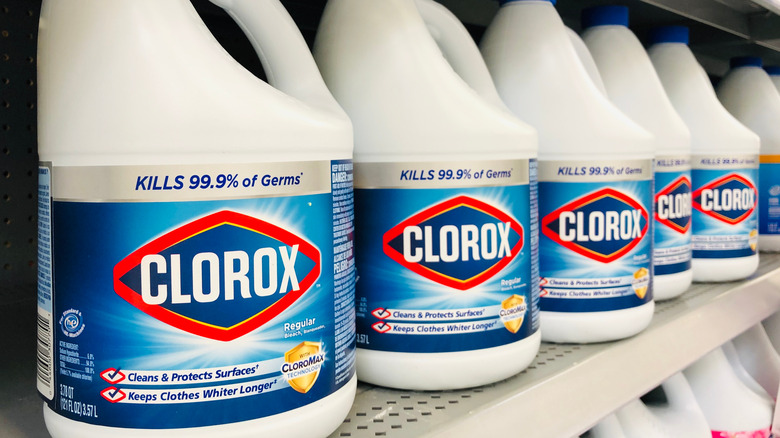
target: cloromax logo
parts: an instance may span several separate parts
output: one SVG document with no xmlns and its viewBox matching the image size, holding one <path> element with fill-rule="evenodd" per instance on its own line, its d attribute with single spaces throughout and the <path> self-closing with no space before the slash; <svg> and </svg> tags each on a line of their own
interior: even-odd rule
<svg viewBox="0 0 780 438">
<path fill-rule="evenodd" d="M 757 191 L 753 183 L 739 174 L 730 174 L 710 182 L 692 193 L 692 203 L 694 208 L 709 216 L 731 225 L 737 224 L 748 218 L 755 208 L 756 204 Z"/>
<path fill-rule="evenodd" d="M 691 202 L 691 184 L 689 179 L 685 176 L 681 176 L 662 189 L 655 197 L 655 219 L 666 226 L 684 235 L 690 229 L 692 209 Z"/>
<path fill-rule="evenodd" d="M 458 196 L 428 208 L 406 219 L 385 233 L 383 237 L 383 249 L 385 254 L 403 266 L 428 279 L 443 285 L 460 290 L 470 289 L 488 280 L 512 261 L 524 246 L 524 232 L 521 224 L 504 212 L 486 203 L 467 196 Z"/>
<path fill-rule="evenodd" d="M 321 256 L 319 250 L 303 238 L 272 224 L 253 217 L 230 211 L 221 211 L 193 221 L 163 235 L 141 247 L 116 264 L 114 268 L 114 287 L 117 294 L 145 313 L 169 325 L 199 336 L 222 341 L 230 341 L 259 328 L 296 302 L 319 278 L 321 270 Z"/>
<path fill-rule="evenodd" d="M 542 218 L 542 232 L 555 242 L 581 255 L 600 262 L 608 263 L 621 257 L 637 246 L 648 231 L 649 219 L 648 211 L 637 201 L 624 193 L 611 188 L 605 188 L 584 196 L 561 207 Z"/>
</svg>

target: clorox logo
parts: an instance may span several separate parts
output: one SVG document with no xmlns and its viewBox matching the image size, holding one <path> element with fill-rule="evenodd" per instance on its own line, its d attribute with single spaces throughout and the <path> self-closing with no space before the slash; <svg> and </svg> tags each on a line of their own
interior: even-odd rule
<svg viewBox="0 0 780 438">
<path fill-rule="evenodd" d="M 167 324 L 196 335 L 222 341 L 230 341 L 257 329 L 274 318 L 298 300 L 318 280 L 321 270 L 321 256 L 319 250 L 306 240 L 277 226 L 253 217 L 230 211 L 221 211 L 190 222 L 148 243 L 123 259 L 114 267 L 114 287 L 117 294 L 145 313 Z"/>
<path fill-rule="evenodd" d="M 689 179 L 685 176 L 681 176 L 661 190 L 655 197 L 655 219 L 666 226 L 684 235 L 690 229 L 692 209 L 691 202 L 691 184 Z"/>
<path fill-rule="evenodd" d="M 649 217 L 647 210 L 633 198 L 619 191 L 609 188 L 605 188 L 585 196 L 561 207 L 542 218 L 542 232 L 548 237 L 559 244 L 581 255 L 600 262 L 608 263 L 621 257 L 637 246 L 648 231 Z"/>
<path fill-rule="evenodd" d="M 440 284 L 460 290 L 466 290 L 485 282 L 511 262 L 524 246 L 524 227 L 509 215 L 486 203 L 467 196 L 459 196 L 440 203 L 410 217 L 386 232 L 383 237 L 384 253 L 403 266 L 424 277 Z"/>
<path fill-rule="evenodd" d="M 731 225 L 737 224 L 748 218 L 755 208 L 756 204 L 757 191 L 753 183 L 747 179 L 737 174 L 730 174 L 713 181 L 694 191 L 692 195 L 694 208 L 709 216 Z"/>
</svg>

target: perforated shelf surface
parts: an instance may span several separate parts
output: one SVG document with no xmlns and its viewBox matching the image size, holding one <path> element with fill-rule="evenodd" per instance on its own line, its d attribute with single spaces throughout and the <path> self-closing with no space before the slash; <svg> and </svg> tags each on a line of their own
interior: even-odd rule
<svg viewBox="0 0 780 438">
<path fill-rule="evenodd" d="M 583 433 L 606 415 L 647 392 L 676 372 L 780 309 L 780 255 L 762 254 L 758 272 L 746 281 L 715 284 L 696 284 L 680 298 L 657 304 L 653 322 L 647 330 L 632 338 L 617 342 L 585 345 L 555 344 L 543 343 L 536 359 L 528 369 L 509 379 L 492 385 L 459 391 L 425 392 L 400 391 L 360 384 L 355 403 L 344 423 L 331 437 L 454 437 L 500 436 L 510 427 L 522 424 L 523 438 L 566 438 Z"/>
<path fill-rule="evenodd" d="M 587 345 L 543 344 L 537 358 L 529 368 L 516 376 L 493 385 L 457 391 L 425 392 L 400 391 L 360 384 L 355 402 L 347 418 L 330 437 L 457 437 L 502 436 L 507 428 L 522 425 L 523 437 L 568 438 L 582 433 L 608 414 L 632 399 L 642 395 L 697 359 L 780 309 L 780 255 L 762 254 L 758 272 L 748 280 L 730 283 L 695 285 L 680 298 L 658 304 L 653 322 L 647 330 L 632 338 L 617 342 Z M 40 400 L 35 392 L 35 360 L 34 303 L 22 302 L 0 305 L 0 332 L 15 334 L 0 357 L 0 435 L 4 438 L 38 438 L 47 436 L 43 422 Z"/>
</svg>

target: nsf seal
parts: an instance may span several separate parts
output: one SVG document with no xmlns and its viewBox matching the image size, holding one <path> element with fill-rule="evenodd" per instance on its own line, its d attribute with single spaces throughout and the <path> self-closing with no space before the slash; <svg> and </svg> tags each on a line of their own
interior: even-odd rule
<svg viewBox="0 0 780 438">
<path fill-rule="evenodd" d="M 79 310 L 69 309 L 63 313 L 59 321 L 62 332 L 69 337 L 74 338 L 80 335 L 84 329 L 85 326 L 83 320 L 82 314 Z"/>
</svg>

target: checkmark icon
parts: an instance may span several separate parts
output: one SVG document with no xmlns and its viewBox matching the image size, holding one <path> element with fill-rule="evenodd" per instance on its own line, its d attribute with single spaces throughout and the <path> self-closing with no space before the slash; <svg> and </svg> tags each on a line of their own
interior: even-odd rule
<svg viewBox="0 0 780 438">
<path fill-rule="evenodd" d="M 122 381 L 126 378 L 126 375 L 119 370 L 114 368 L 109 368 L 100 373 L 101 378 L 102 378 L 106 381 L 111 384 L 116 384 Z"/>
<path fill-rule="evenodd" d="M 542 277 L 539 284 L 540 286 L 544 286 L 548 284 L 548 280 L 547 279 Z"/>
<path fill-rule="evenodd" d="M 380 319 L 385 319 L 390 317 L 391 315 L 391 311 L 390 313 L 387 309 L 381 308 L 377 308 L 371 312 L 373 316 L 374 316 Z"/>
<path fill-rule="evenodd" d="M 386 333 L 392 329 L 392 327 L 388 324 L 383 321 L 381 321 L 372 325 L 372 328 L 376 331 L 380 333 Z"/>
<path fill-rule="evenodd" d="M 540 297 L 543 297 L 549 294 L 549 292 L 545 289 L 541 289 L 540 293 Z"/>
<path fill-rule="evenodd" d="M 112 403 L 116 403 L 126 398 L 126 394 L 121 390 L 114 387 L 110 387 L 105 389 L 100 393 L 103 398 Z"/>
</svg>

